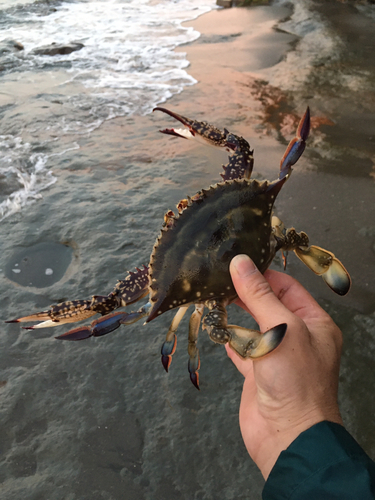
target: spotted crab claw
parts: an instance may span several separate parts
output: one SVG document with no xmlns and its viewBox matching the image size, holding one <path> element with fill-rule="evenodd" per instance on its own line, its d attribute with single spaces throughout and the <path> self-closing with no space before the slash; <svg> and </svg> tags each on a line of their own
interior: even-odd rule
<svg viewBox="0 0 375 500">
<path fill-rule="evenodd" d="M 157 107 L 152 111 L 161 111 L 176 119 L 184 125 L 184 128 L 173 128 L 160 130 L 160 132 L 178 137 L 192 140 L 196 140 L 206 145 L 209 145 L 217 147 L 223 147 L 230 150 L 235 150 L 235 145 L 227 141 L 227 137 L 229 133 L 226 129 L 222 131 L 214 126 L 204 121 L 200 122 L 200 121 L 190 119 L 162 107 Z"/>
<path fill-rule="evenodd" d="M 13 323 L 35 321 L 41 321 L 39 324 L 28 327 L 22 327 L 25 329 L 34 329 L 58 326 L 67 323 L 77 322 L 88 318 L 94 315 L 98 312 L 95 307 L 97 304 L 93 305 L 93 301 L 99 297 L 94 297 L 90 300 L 76 300 L 64 302 L 50 307 L 50 309 L 30 315 L 11 320 L 6 321 L 6 323 Z"/>
<path fill-rule="evenodd" d="M 303 153 L 305 149 L 306 145 L 306 141 L 308 137 L 310 128 L 310 110 L 308 106 L 305 112 L 299 123 L 298 128 L 296 133 L 296 137 L 291 140 L 281 160 L 280 165 L 280 170 L 279 179 L 283 179 L 291 173 L 292 169 L 291 167 L 297 162 Z"/>
<path fill-rule="evenodd" d="M 223 166 L 224 172 L 220 176 L 225 180 L 229 180 L 246 178 L 250 179 L 254 163 L 253 153 L 248 142 L 244 138 L 231 133 L 225 129 L 222 131 L 214 126 L 207 123 L 190 119 L 164 108 L 158 107 L 153 110 L 161 111 L 167 114 L 181 122 L 185 128 L 174 128 L 161 130 L 160 132 L 182 138 L 195 140 L 206 145 L 225 148 L 229 153 L 229 162 Z"/>
<path fill-rule="evenodd" d="M 136 302 L 148 294 L 149 274 L 148 267 L 144 266 L 141 268 L 136 268 L 136 271 L 131 271 L 125 279 L 118 282 L 112 292 L 108 296 L 94 295 L 91 299 L 85 300 L 76 300 L 63 302 L 52 306 L 47 310 L 30 315 L 7 321 L 9 323 L 13 323 L 35 321 L 41 321 L 37 324 L 29 327 L 23 327 L 26 329 L 32 329 L 58 326 L 67 323 L 77 322 L 88 318 L 96 314 L 107 315 L 116 309 L 120 307 L 132 304 Z"/>
<path fill-rule="evenodd" d="M 227 144 L 230 144 L 234 152 L 234 153 L 229 156 L 229 162 L 225 165 L 223 165 L 224 173 L 220 174 L 223 180 L 229 180 L 245 178 L 250 179 L 254 164 L 253 149 L 252 151 L 249 144 L 245 139 L 234 134 L 228 134 L 227 139 Z"/>
<path fill-rule="evenodd" d="M 317 246 L 312 245 L 307 248 L 295 248 L 294 250 L 299 259 L 316 274 L 322 277 L 327 284 L 333 291 L 342 296 L 347 294 L 351 285 L 351 279 L 349 274 L 341 262 L 336 258 L 334 254 Z"/>
</svg>

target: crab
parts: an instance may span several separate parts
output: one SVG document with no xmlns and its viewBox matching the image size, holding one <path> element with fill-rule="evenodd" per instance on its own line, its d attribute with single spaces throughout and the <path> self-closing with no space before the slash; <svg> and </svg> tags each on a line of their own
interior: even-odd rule
<svg viewBox="0 0 375 500">
<path fill-rule="evenodd" d="M 166 113 L 181 123 L 184 127 L 164 129 L 159 132 L 223 148 L 229 152 L 229 162 L 223 167 L 222 180 L 214 185 L 180 201 L 177 205 L 178 214 L 170 210 L 165 214 L 163 226 L 153 248 L 149 263 L 129 273 L 125 279 L 118 281 L 112 292 L 105 296 L 94 295 L 91 299 L 62 302 L 45 311 L 15 319 L 9 322 L 42 321 L 28 329 L 51 327 L 86 319 L 96 314 L 103 315 L 89 326 L 81 326 L 56 337 L 57 339 L 75 341 L 106 335 L 119 327 L 146 318 L 146 324 L 169 310 L 177 309 L 161 349 L 163 367 L 168 372 L 177 341 L 176 332 L 179 324 L 190 305 L 195 305 L 189 323 L 188 346 L 188 369 L 192 383 L 198 390 L 200 360 L 197 342 L 201 322 L 212 341 L 221 344 L 227 343 L 243 358 L 258 358 L 271 352 L 280 344 L 287 330 L 287 324 L 280 324 L 263 333 L 256 330 L 228 324 L 226 307 L 238 298 L 230 276 L 229 269 L 230 261 L 235 255 L 243 253 L 249 255 L 263 274 L 269 267 L 277 251 L 281 249 L 286 265 L 286 254 L 292 250 L 303 263 L 323 279 L 334 292 L 343 296 L 349 291 L 351 280 L 344 266 L 331 252 L 310 244 L 306 233 L 297 231 L 293 228 L 285 229 L 281 221 L 273 215 L 273 206 L 278 193 L 291 174 L 292 168 L 304 151 L 310 128 L 310 112 L 308 107 L 299 123 L 295 138 L 290 142 L 281 160 L 279 176 L 274 182 L 251 179 L 254 159 L 249 143 L 241 137 L 203 122 L 193 120 L 161 107 L 154 110 Z M 112 312 L 118 308 L 132 304 L 148 295 L 149 301 L 134 312 Z M 202 321 L 205 306 L 209 311 Z"/>
</svg>

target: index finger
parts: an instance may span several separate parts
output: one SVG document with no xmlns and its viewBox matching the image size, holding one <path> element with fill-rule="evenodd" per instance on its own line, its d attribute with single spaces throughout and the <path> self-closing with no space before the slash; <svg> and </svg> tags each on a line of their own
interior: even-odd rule
<svg viewBox="0 0 375 500">
<path fill-rule="evenodd" d="M 287 323 L 295 317 L 281 302 L 274 293 L 265 278 L 260 272 L 253 261 L 245 254 L 240 254 L 233 258 L 230 265 L 230 271 L 233 284 L 239 297 L 247 307 L 250 313 L 258 323 L 262 331 L 267 331 L 272 328 L 283 323 Z"/>
<path fill-rule="evenodd" d="M 320 306 L 306 289 L 296 280 L 287 274 L 272 270 L 267 270 L 264 274 L 265 279 L 267 280 L 274 294 L 285 307 L 291 312 L 303 320 L 303 321 L 317 318 L 326 319 L 330 317 Z M 249 313 L 252 314 L 250 310 L 240 298 L 237 298 L 235 303 Z"/>
<path fill-rule="evenodd" d="M 291 312 L 305 321 L 315 318 L 322 318 L 326 319 L 330 317 L 320 306 L 307 290 L 296 280 L 287 274 L 268 269 L 264 274 L 264 276 L 269 283 L 274 293 L 284 306 Z"/>
</svg>

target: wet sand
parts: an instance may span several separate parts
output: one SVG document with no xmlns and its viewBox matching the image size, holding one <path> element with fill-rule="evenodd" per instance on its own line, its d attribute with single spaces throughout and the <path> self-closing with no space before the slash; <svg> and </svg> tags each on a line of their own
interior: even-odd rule
<svg viewBox="0 0 375 500">
<path fill-rule="evenodd" d="M 2 368 L 0 441 L 4 458 L 0 470 L 3 499 L 136 500 L 169 500 L 260 499 L 263 480 L 243 446 L 238 426 L 238 410 L 242 381 L 221 347 L 212 343 L 205 334 L 200 334 L 200 394 L 190 383 L 187 370 L 187 318 L 180 326 L 178 347 L 168 376 L 160 364 L 160 348 L 172 317 L 166 314 L 144 327 L 139 324 L 125 327 L 106 337 L 78 343 L 58 343 L 52 337 L 68 329 L 25 331 L 16 324 L 4 325 L 1 340 L 0 360 Z M 207 120 L 247 138 L 255 150 L 255 177 L 276 179 L 280 158 L 307 103 L 313 107 L 313 127 L 307 150 L 277 201 L 277 213 L 287 225 L 308 232 L 312 242 L 333 251 L 346 265 L 354 281 L 349 297 L 339 298 L 291 255 L 287 271 L 301 281 L 336 320 L 345 335 L 341 378 L 340 401 L 346 425 L 373 458 L 375 454 L 375 427 L 368 415 L 375 413 L 375 403 L 372 396 L 375 325 L 375 234 L 374 183 L 369 133 L 362 129 L 362 144 L 367 133 L 366 149 L 349 143 L 353 133 L 350 117 L 339 112 L 348 100 L 345 92 L 336 94 L 334 102 L 326 85 L 293 93 L 266 83 L 266 78 L 297 42 L 297 37 L 271 29 L 277 21 L 290 16 L 290 11 L 275 6 L 213 11 L 191 23 L 204 34 L 197 42 L 179 49 L 187 52 L 191 65 L 188 72 L 199 82 L 170 99 L 164 106 L 193 118 Z M 22 212 L 2 221 L 1 230 L 2 271 L 18 251 L 44 242 L 63 243 L 75 249 L 75 257 L 69 267 L 69 276 L 43 289 L 20 286 L 2 276 L 0 290 L 4 319 L 47 308 L 51 303 L 109 292 L 126 271 L 147 262 L 165 212 L 183 197 L 217 181 L 226 156 L 221 152 L 157 134 L 158 129 L 170 126 L 173 120 L 159 113 L 110 120 L 86 138 L 76 138 L 81 149 L 66 153 L 55 171 L 59 181 L 43 193 L 43 198 Z M 230 307 L 230 322 L 247 324 L 248 318 L 234 306 Z M 366 120 L 374 125 L 375 115 L 370 92 Z M 261 24 L 264 30 L 254 34 L 253 26 Z M 361 168 L 353 175 L 355 157 Z M 328 153 L 333 149 L 338 152 L 334 160 Z M 281 258 L 272 265 L 281 270 Z M 355 102 L 361 99 L 353 88 Z"/>
</svg>

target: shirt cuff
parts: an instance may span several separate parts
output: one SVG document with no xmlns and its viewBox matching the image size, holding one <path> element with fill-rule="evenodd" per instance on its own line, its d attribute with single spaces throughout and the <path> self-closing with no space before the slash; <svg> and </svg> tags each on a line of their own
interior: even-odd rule
<svg viewBox="0 0 375 500">
<path fill-rule="evenodd" d="M 290 500 L 319 499 L 332 500 L 357 499 L 366 500 L 375 498 L 375 464 L 342 425 L 331 422 L 325 421 L 314 425 L 309 429 L 301 433 L 278 458 L 266 482 L 262 496 L 263 500 Z"/>
</svg>

